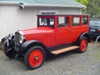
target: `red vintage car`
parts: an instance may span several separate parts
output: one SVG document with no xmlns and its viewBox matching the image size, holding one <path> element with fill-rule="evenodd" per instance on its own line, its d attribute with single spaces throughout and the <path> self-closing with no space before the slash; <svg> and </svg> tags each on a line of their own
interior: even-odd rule
<svg viewBox="0 0 100 75">
<path fill-rule="evenodd" d="M 88 44 L 88 42 L 90 42 L 89 36 L 88 34 L 89 28 L 88 24 L 89 20 L 89 15 L 83 14 L 78 15 L 76 14 L 67 14 L 59 15 L 55 14 L 57 15 L 37 15 L 37 28 L 35 28 L 24 30 L 20 30 L 15 32 L 15 35 L 12 35 L 8 36 L 5 46 L 4 51 L 5 55 L 10 58 L 14 58 L 23 56 L 24 58 L 25 65 L 30 69 L 34 69 L 38 68 L 42 65 L 44 61 L 46 56 L 49 54 L 52 56 L 52 54 L 56 54 L 55 55 L 69 51 L 74 50 L 76 50 L 81 53 L 85 52 L 87 48 Z"/>
</svg>

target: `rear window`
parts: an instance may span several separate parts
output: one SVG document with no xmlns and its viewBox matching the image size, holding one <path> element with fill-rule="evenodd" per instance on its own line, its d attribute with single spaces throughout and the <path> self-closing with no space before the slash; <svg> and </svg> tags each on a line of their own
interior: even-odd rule
<svg viewBox="0 0 100 75">
<path fill-rule="evenodd" d="M 88 18 L 87 17 L 83 17 L 82 20 L 82 25 L 87 25 L 88 23 Z"/>
</svg>

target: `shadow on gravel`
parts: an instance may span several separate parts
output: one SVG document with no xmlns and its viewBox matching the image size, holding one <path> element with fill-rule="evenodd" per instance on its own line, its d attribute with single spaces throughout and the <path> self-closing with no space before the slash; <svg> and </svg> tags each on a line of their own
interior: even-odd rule
<svg viewBox="0 0 100 75">
<path fill-rule="evenodd" d="M 69 51 L 61 54 L 55 55 L 51 54 L 46 57 L 46 61 L 53 60 L 61 57 L 73 55 L 71 54 L 81 54 L 77 52 L 73 50 L 74 51 Z M 20 58 L 15 58 L 15 60 L 20 61 L 22 63 L 24 63 L 24 57 Z M 9 59 L 12 60 L 14 59 Z"/>
<path fill-rule="evenodd" d="M 71 56 L 71 55 L 82 54 L 80 53 L 79 53 L 75 50 L 71 51 L 70 51 L 57 55 L 51 55 L 47 56 L 45 61 L 43 62 L 49 61 L 53 61 L 60 58 L 63 59 L 63 57 L 67 57 L 67 58 Z M 8 61 L 15 61 L 16 63 L 16 61 L 18 62 L 14 65 L 20 66 L 18 68 L 24 71 L 28 71 L 29 69 L 25 66 L 24 62 L 24 58 L 23 57 L 21 58 L 11 59 L 5 60 Z M 95 41 L 95 39 L 91 39 L 91 43 L 94 43 Z"/>
<path fill-rule="evenodd" d="M 47 56 L 45 61 L 44 62 L 52 60 L 52 61 L 56 59 L 62 58 L 63 57 L 68 56 L 68 57 L 74 54 L 80 54 L 74 51 L 68 51 L 70 52 L 66 52 L 58 55 L 51 55 Z M 11 59 L 9 60 L 14 60 L 19 62 L 21 64 L 18 65 L 20 69 L 23 69 L 23 71 L 28 71 L 29 70 L 24 64 L 24 58 L 23 57 L 21 58 Z"/>
<path fill-rule="evenodd" d="M 91 38 L 90 40 L 91 42 L 95 42 L 96 40 L 96 38 Z M 98 39 L 98 42 L 100 42 L 100 39 Z"/>
<path fill-rule="evenodd" d="M 52 54 L 46 57 L 46 61 L 53 60 L 67 56 L 69 57 L 70 56 L 74 54 L 81 54 L 77 52 L 73 50 L 74 51 L 70 51 L 60 54 L 56 55 L 52 55 Z"/>
<path fill-rule="evenodd" d="M 29 69 L 25 66 L 24 62 L 24 58 L 23 57 L 21 58 L 15 58 L 14 60 L 20 63 L 19 65 L 18 63 L 19 69 L 20 69 L 24 71 L 28 71 Z"/>
</svg>

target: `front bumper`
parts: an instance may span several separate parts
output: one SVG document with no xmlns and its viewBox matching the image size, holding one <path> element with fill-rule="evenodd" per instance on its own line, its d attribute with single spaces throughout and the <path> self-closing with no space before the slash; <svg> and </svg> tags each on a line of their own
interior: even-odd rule
<svg viewBox="0 0 100 75">
<path fill-rule="evenodd" d="M 6 42 L 8 48 L 13 48 L 14 51 L 18 53 L 20 52 L 22 48 L 22 44 L 21 44 L 17 42 L 14 41 L 16 40 L 11 40 L 7 39 L 9 40 Z"/>
</svg>

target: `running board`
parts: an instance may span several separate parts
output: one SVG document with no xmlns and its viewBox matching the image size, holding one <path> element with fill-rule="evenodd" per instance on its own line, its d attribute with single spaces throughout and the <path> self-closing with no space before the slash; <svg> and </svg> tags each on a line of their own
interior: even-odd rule
<svg viewBox="0 0 100 75">
<path fill-rule="evenodd" d="M 76 49 L 80 48 L 78 47 L 80 46 L 73 46 L 69 47 L 61 49 L 56 50 L 51 52 L 53 54 L 57 54 L 55 55 L 62 53 L 69 51 Z"/>
</svg>

